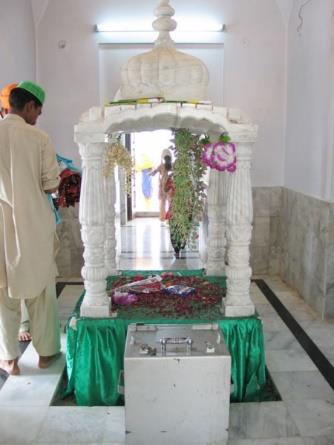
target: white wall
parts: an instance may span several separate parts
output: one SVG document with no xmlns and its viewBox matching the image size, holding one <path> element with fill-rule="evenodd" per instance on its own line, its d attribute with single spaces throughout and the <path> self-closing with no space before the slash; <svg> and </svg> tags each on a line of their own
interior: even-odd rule
<svg viewBox="0 0 334 445">
<path fill-rule="evenodd" d="M 30 0 L 0 0 L 0 89 L 6 84 L 22 80 L 35 80 L 35 35 L 33 18 Z"/>
<path fill-rule="evenodd" d="M 334 4 L 333 0 L 312 0 L 300 12 L 300 7 L 306 2 L 298 0 L 294 5 L 290 18 L 288 38 L 287 101 L 286 153 L 285 166 L 285 186 L 299 192 L 326 200 L 334 200 L 333 179 L 333 89 L 332 85 L 334 81 L 333 71 L 333 10 Z M 298 12 L 302 14 L 303 22 L 298 17 Z"/>
<path fill-rule="evenodd" d="M 175 19 L 185 16 L 210 17 L 227 25 L 224 53 L 224 75 L 223 94 L 225 105 L 241 108 L 260 126 L 259 139 L 254 149 L 253 178 L 253 185 L 283 185 L 284 96 L 285 92 L 284 59 L 285 30 L 283 18 L 275 0 L 191 0 L 172 0 L 171 4 L 176 10 Z M 157 0 L 147 0 L 139 4 L 137 0 L 124 0 L 120 3 L 116 0 L 57 0 L 49 3 L 37 29 L 38 55 L 38 79 L 47 89 L 47 98 L 41 124 L 53 137 L 58 152 L 78 160 L 77 149 L 73 141 L 73 125 L 78 121 L 80 114 L 91 106 L 99 103 L 99 76 L 98 51 L 99 35 L 93 32 L 93 25 L 113 18 L 120 21 L 130 17 L 142 20 L 150 21 L 154 18 L 153 10 L 157 5 Z M 57 43 L 62 40 L 66 41 L 66 47 L 60 50 Z"/>
<path fill-rule="evenodd" d="M 259 127 L 259 138 L 254 148 L 253 163 L 253 185 L 260 186 L 273 186 L 282 185 L 283 181 L 285 80 L 284 70 L 285 66 L 285 30 L 282 16 L 275 1 L 265 0 L 255 0 L 253 1 L 232 1 L 224 2 L 225 20 L 227 27 L 224 56 L 225 69 L 224 74 L 224 90 L 223 94 L 225 105 L 239 108 L 245 111 Z"/>
<path fill-rule="evenodd" d="M 288 26 L 290 16 L 293 5 L 295 0 L 276 0 L 278 6 L 281 13 L 286 27 Z"/>
</svg>

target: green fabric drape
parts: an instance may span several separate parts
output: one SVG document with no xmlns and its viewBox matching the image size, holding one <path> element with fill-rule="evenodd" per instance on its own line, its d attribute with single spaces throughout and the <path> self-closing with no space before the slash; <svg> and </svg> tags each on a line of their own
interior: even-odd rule
<svg viewBox="0 0 334 445">
<path fill-rule="evenodd" d="M 183 270 L 179 270 L 167 269 L 165 270 L 147 270 L 143 271 L 135 270 L 125 270 L 121 271 L 121 276 L 143 276 L 145 277 L 153 275 L 159 275 L 164 272 L 171 272 L 176 275 L 183 276 L 193 276 L 204 277 L 208 280 L 213 277 L 205 276 L 205 269 Z M 119 278 L 119 276 L 115 276 L 111 277 L 108 277 L 108 280 L 113 280 Z M 221 280 L 225 280 L 225 277 L 214 277 L 217 279 Z"/>
<path fill-rule="evenodd" d="M 231 379 L 234 386 L 230 401 L 247 401 L 258 400 L 261 389 L 265 383 L 265 365 L 262 323 L 257 316 L 237 318 L 223 318 L 219 320 L 199 320 L 158 318 L 126 319 L 122 318 L 94 319 L 79 317 L 80 307 L 83 297 L 82 295 L 68 324 L 67 335 L 67 370 L 68 382 L 65 395 L 74 392 L 77 404 L 83 406 L 105 405 L 110 406 L 123 404 L 124 400 L 119 385 L 124 363 L 124 349 L 128 325 L 135 322 L 139 323 L 160 324 L 186 324 L 214 322 L 218 322 L 232 359 Z M 205 277 L 213 282 L 222 283 L 222 277 Z M 113 281 L 120 277 L 109 277 L 107 284 L 111 285 Z M 140 271 L 131 275 L 143 275 Z M 201 272 L 197 271 L 198 276 Z"/>
<path fill-rule="evenodd" d="M 260 319 L 255 316 L 246 318 L 224 318 L 218 322 L 220 328 L 223 334 L 226 345 L 231 355 L 231 376 L 234 387 L 231 397 L 231 401 L 255 401 L 259 399 L 261 389 L 266 382 L 264 346 L 262 323 Z"/>
</svg>

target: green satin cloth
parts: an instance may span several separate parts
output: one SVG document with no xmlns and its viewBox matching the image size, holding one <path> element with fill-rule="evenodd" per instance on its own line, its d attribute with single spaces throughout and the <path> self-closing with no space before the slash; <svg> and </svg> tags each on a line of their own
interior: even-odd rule
<svg viewBox="0 0 334 445">
<path fill-rule="evenodd" d="M 162 318 L 150 319 L 144 318 L 135 320 L 120 318 L 95 319 L 79 317 L 82 295 L 74 311 L 73 316 L 76 321 L 76 327 L 70 319 L 67 329 L 67 371 L 68 383 L 64 396 L 74 393 L 78 406 L 98 406 L 105 405 L 110 406 L 121 405 L 125 402 L 120 389 L 124 360 L 123 356 L 128 325 L 135 322 L 155 324 L 184 324 L 218 322 L 232 359 L 231 379 L 234 386 L 231 401 L 258 401 L 266 380 L 265 375 L 265 364 L 262 322 L 257 316 L 237 318 L 224 318 L 217 320 L 210 320 L 168 319 Z M 222 277 L 205 277 L 216 283 L 222 282 Z M 111 285 L 113 281 L 120 277 L 109 277 L 107 284 Z M 141 271 L 135 273 L 142 275 Z M 198 270 L 196 276 L 200 275 Z"/>
</svg>

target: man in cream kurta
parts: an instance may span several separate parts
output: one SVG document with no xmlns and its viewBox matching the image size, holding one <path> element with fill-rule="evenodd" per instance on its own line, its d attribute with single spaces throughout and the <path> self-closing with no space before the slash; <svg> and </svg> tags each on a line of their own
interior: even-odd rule
<svg viewBox="0 0 334 445">
<path fill-rule="evenodd" d="M 31 339 L 29 324 L 29 316 L 27 308 L 24 300 L 21 300 L 21 320 L 18 338 L 20 342 L 21 341 L 30 341 Z M 10 106 L 9 103 L 9 96 L 11 91 L 18 86 L 18 83 L 10 83 L 3 87 L 0 93 L 0 118 L 5 118 L 9 111 Z"/>
<path fill-rule="evenodd" d="M 60 349 L 59 323 L 55 290 L 56 267 L 55 262 L 55 219 L 46 195 L 56 190 L 59 183 L 59 170 L 54 149 L 48 135 L 33 126 L 41 112 L 45 92 L 37 85 L 31 82 L 23 82 L 10 93 L 11 112 L 0 123 L 0 367 L 12 374 L 19 374 L 18 362 L 19 350 L 17 338 L 20 322 L 20 300 L 25 298 L 30 318 L 32 342 L 40 357 L 38 365 L 42 368 L 47 367 L 52 358 L 56 356 Z"/>
</svg>

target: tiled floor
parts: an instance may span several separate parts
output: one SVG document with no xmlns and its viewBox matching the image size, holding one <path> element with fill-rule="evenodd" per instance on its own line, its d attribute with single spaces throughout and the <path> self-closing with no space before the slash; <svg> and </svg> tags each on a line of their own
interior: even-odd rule
<svg viewBox="0 0 334 445">
<path fill-rule="evenodd" d="M 334 392 L 303 348 L 257 285 L 252 283 L 252 298 L 263 320 L 265 338 L 267 366 L 282 397 L 281 402 L 246 403 L 232 404 L 230 411 L 229 445 L 334 445 Z M 20 359 L 22 376 L 8 378 L 0 391 L 0 445 L 42 444 L 55 445 L 63 444 L 114 445 L 125 443 L 124 420 L 124 407 L 96 407 L 50 406 L 64 366 L 64 356 L 46 370 L 36 370 L 37 355 L 30 344 Z M 120 269 L 197 269 L 203 267 L 197 252 L 188 252 L 183 259 L 175 260 L 168 239 L 168 228 L 156 220 L 135 221 L 121 231 L 123 252 L 120 258 Z M 263 279 L 328 359 L 334 366 L 334 322 L 322 322 L 315 312 L 300 299 L 297 293 L 284 284 L 280 279 L 271 277 L 256 277 Z M 59 298 L 60 315 L 64 324 L 83 288 L 75 279 L 67 280 L 68 284 L 64 287 Z M 65 335 L 63 335 L 63 348 L 65 348 Z"/>
</svg>

